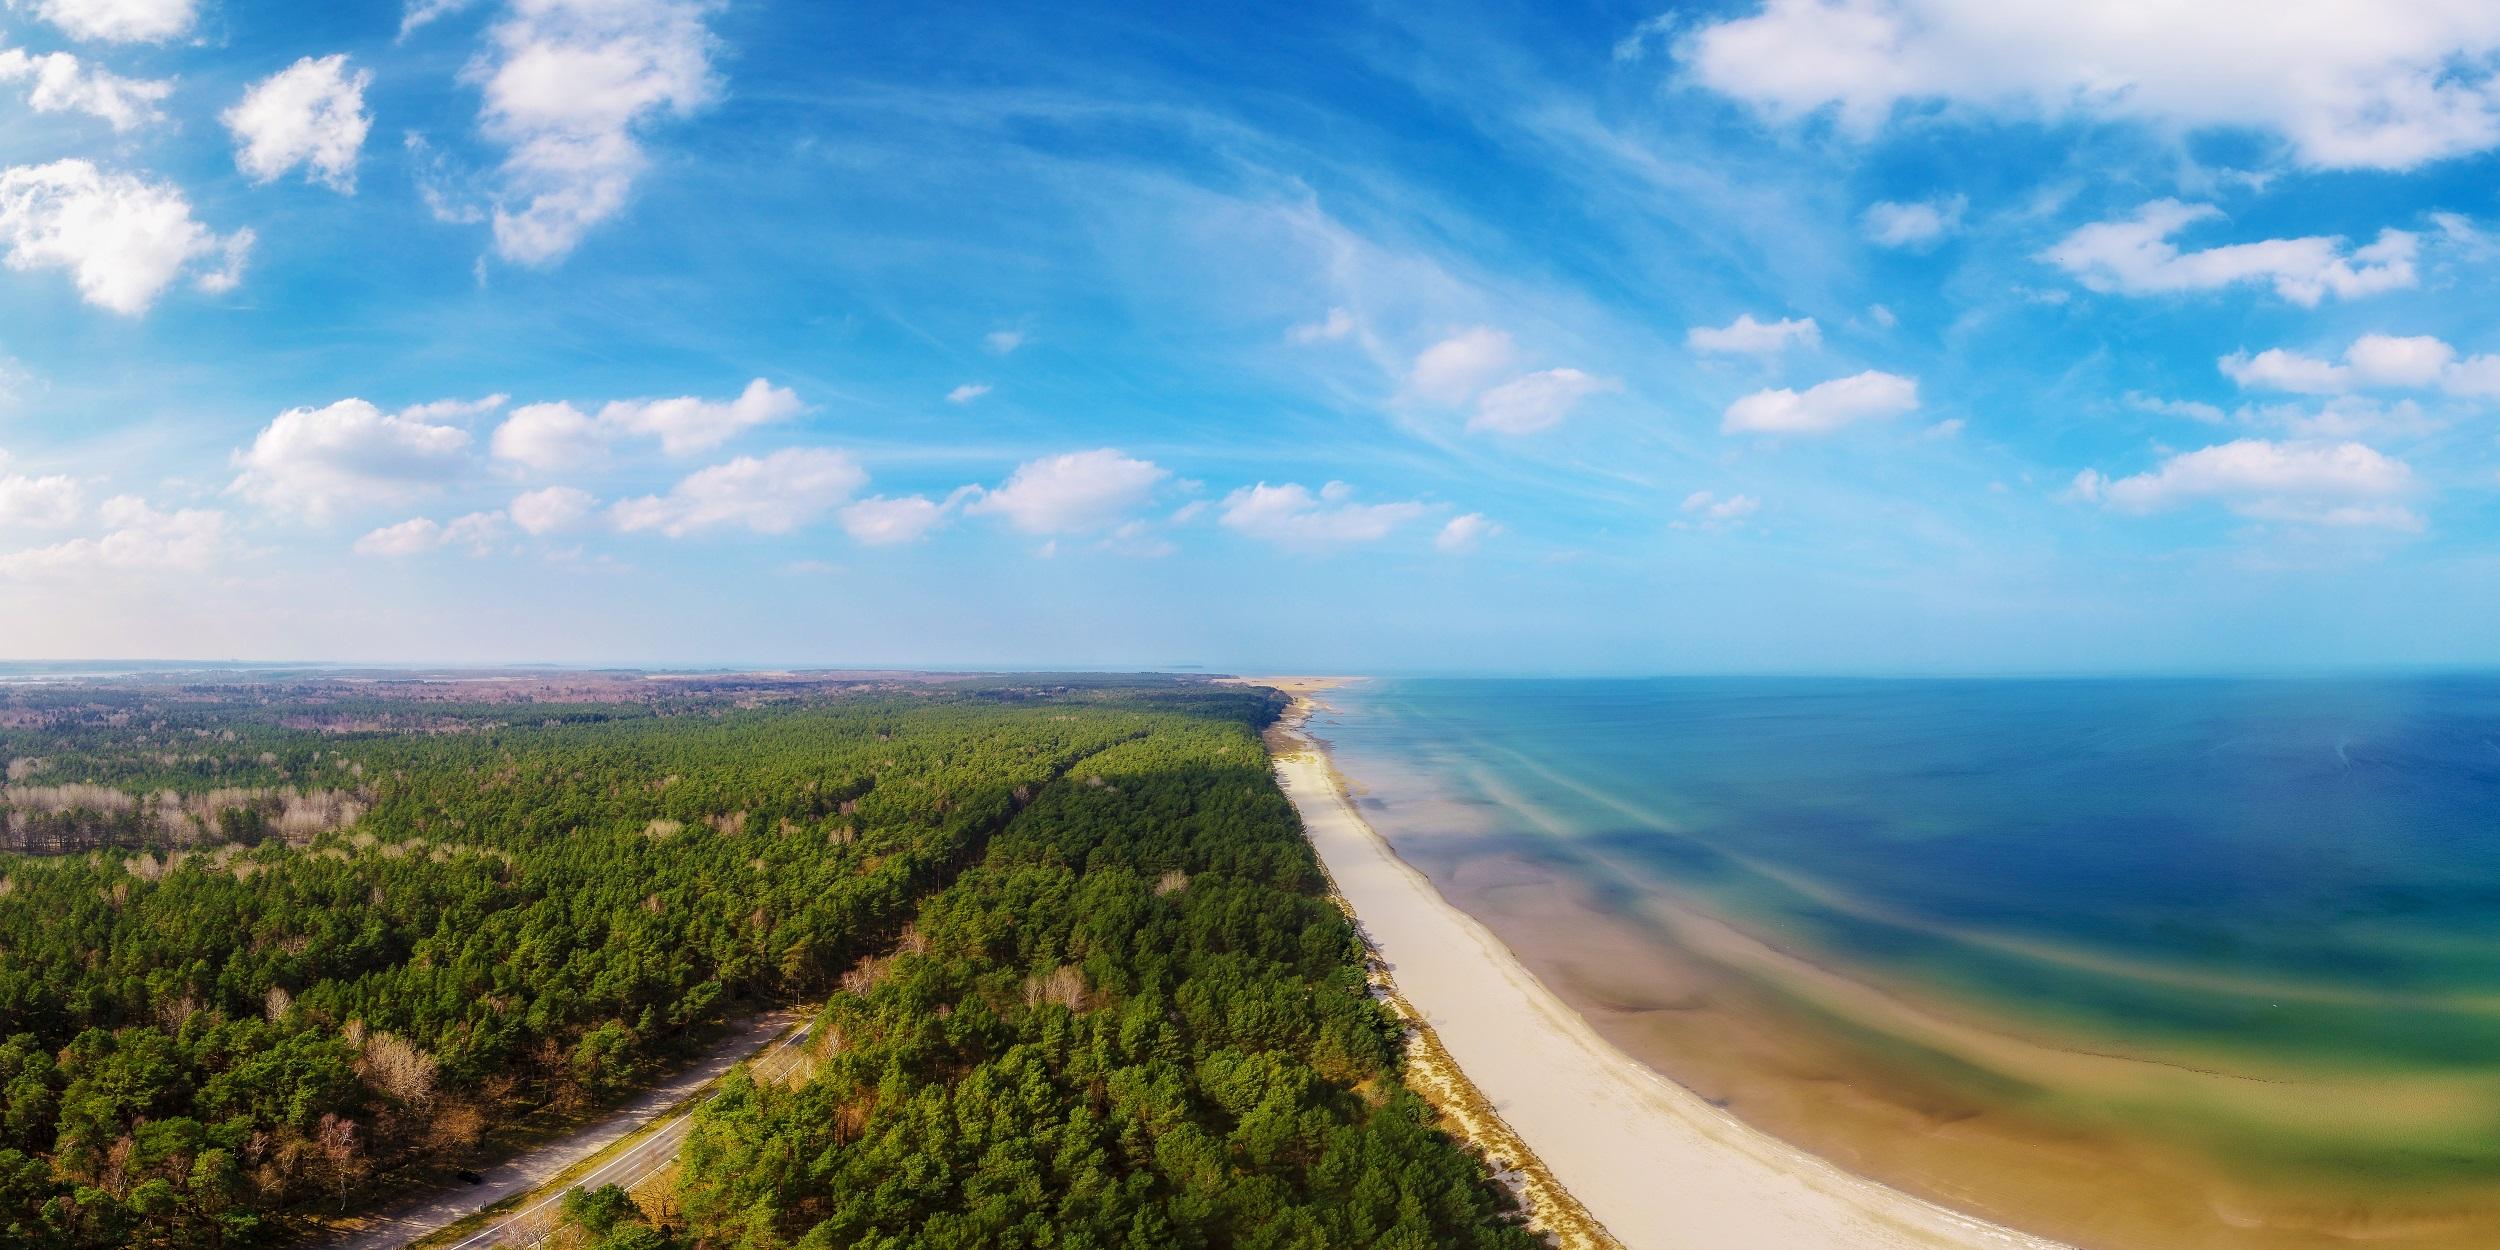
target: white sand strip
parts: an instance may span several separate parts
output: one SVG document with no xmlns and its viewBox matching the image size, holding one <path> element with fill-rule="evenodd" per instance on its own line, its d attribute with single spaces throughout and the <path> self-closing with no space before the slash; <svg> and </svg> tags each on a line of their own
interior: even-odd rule
<svg viewBox="0 0 2500 1250">
<path fill-rule="evenodd" d="M 1617 1050 L 1532 976 L 1491 932 L 1451 904 L 1362 820 L 1336 783 L 1326 758 L 1303 739 L 1305 749 L 1277 757 L 1277 773 L 1336 883 L 1389 968 L 1400 993 L 1426 1019 L 1456 1063 L 1552 1175 L 1630 1250 L 2057 1250 L 2059 1244 L 1982 1222 L 1861 1178 L 1738 1121 Z"/>
</svg>

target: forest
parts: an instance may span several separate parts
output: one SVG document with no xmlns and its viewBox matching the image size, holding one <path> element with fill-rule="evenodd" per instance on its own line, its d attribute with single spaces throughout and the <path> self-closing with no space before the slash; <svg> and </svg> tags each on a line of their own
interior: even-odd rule
<svg viewBox="0 0 2500 1250">
<path fill-rule="evenodd" d="M 468 702 L 244 687 L 0 691 L 1 802 L 29 853 L 0 854 L 0 1244 L 42 1248 L 315 1244 L 326 1219 L 378 1200 L 425 1163 L 481 1155 L 515 1121 L 580 1113 L 631 1091 L 732 1021 L 787 1003 L 821 1003 L 806 1080 L 791 1087 L 735 1074 L 703 1114 L 663 1194 L 578 1194 L 565 1210 L 581 1245 L 627 1247 L 1533 1246 L 1506 1196 L 1398 1082 L 1399 1029 L 1367 993 L 1360 946 L 1268 771 L 1257 731 L 1279 706 L 1271 692 L 1199 682 L 991 682 L 757 693 L 679 688 L 624 699 Z"/>
</svg>

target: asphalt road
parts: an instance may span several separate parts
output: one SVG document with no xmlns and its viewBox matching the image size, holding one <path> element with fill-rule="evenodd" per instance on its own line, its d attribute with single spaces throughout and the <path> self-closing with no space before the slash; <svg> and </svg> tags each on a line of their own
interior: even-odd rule
<svg viewBox="0 0 2500 1250">
<path fill-rule="evenodd" d="M 562 1137 L 484 1171 L 484 1182 L 438 1191 L 379 1216 L 369 1226 L 334 1243 L 336 1250 L 394 1250 L 437 1233 L 503 1200 L 546 1188 L 556 1177 L 656 1122 L 656 1130 L 564 1187 L 535 1196 L 479 1231 L 448 1245 L 447 1250 L 477 1250 L 529 1241 L 547 1222 L 566 1190 L 615 1184 L 629 1189 L 669 1165 L 690 1129 L 696 1098 L 741 1061 L 754 1057 L 760 1075 L 773 1078 L 797 1064 L 808 1025 L 792 1029 L 794 1013 L 778 1012 L 751 1021 L 707 1052 L 701 1060 L 627 1106 Z"/>
</svg>

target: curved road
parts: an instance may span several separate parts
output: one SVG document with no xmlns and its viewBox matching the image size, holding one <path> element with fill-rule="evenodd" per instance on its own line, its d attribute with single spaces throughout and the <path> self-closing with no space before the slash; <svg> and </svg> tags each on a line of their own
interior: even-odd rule
<svg viewBox="0 0 2500 1250">
<path fill-rule="evenodd" d="M 481 1184 L 438 1191 L 374 1218 L 369 1226 L 334 1243 L 334 1250 L 395 1250 L 435 1234 L 511 1197 L 528 1194 L 655 1122 L 659 1128 L 565 1186 L 517 1206 L 474 1233 L 448 1245 L 444 1250 L 487 1250 L 515 1232 L 530 1240 L 567 1190 L 615 1183 L 628 1189 L 670 1164 L 691 1126 L 695 1098 L 743 1060 L 754 1058 L 760 1075 L 773 1079 L 795 1067 L 810 1026 L 797 1023 L 798 1013 L 785 1010 L 757 1018 L 709 1050 L 699 1062 L 643 1094 L 635 1102 L 573 1132 L 486 1170 Z"/>
</svg>

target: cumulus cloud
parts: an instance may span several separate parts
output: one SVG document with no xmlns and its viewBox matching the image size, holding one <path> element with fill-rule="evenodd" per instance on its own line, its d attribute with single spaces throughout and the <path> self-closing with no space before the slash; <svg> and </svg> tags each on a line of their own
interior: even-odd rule
<svg viewBox="0 0 2500 1250">
<path fill-rule="evenodd" d="M 1684 518 L 1671 524 L 1676 529 L 1696 529 L 1716 533 L 1733 527 L 1758 511 L 1761 505 L 1756 497 L 1745 494 L 1736 494 L 1723 497 L 1708 489 L 1691 492 L 1678 507 Z"/>
<path fill-rule="evenodd" d="M 372 76 L 365 70 L 348 71 L 345 54 L 305 59 L 251 86 L 239 102 L 220 117 L 237 142 L 236 166 L 256 183 L 269 183 L 300 166 L 308 180 L 344 193 L 353 193 L 357 161 L 371 124 L 362 95 Z"/>
<path fill-rule="evenodd" d="M 37 112 L 80 111 L 105 121 L 115 132 L 126 132 L 164 118 L 158 105 L 173 91 L 173 81 L 125 78 L 82 62 L 77 56 L 63 52 L 35 55 L 16 49 L 0 50 L 0 82 L 32 82 L 26 103 Z"/>
<path fill-rule="evenodd" d="M 1867 239 L 1885 247 L 1907 249 L 1923 249 L 1958 231 L 1967 205 L 1966 196 L 1954 195 L 1924 201 L 1906 202 L 1882 201 L 1872 205 L 1862 214 L 1861 225 Z"/>
<path fill-rule="evenodd" d="M 581 524 L 596 507 L 597 500 L 588 492 L 573 487 L 554 486 L 517 495 L 508 506 L 507 513 L 514 524 L 530 535 L 543 535 L 569 530 Z"/>
<path fill-rule="evenodd" d="M 359 538 L 352 547 L 357 555 L 396 557 L 417 554 L 432 550 L 440 545 L 442 527 L 433 520 L 420 517 L 372 530 Z"/>
<path fill-rule="evenodd" d="M 66 269 L 86 301 L 122 314 L 143 313 L 166 287 L 188 270 L 202 291 L 230 290 L 239 280 L 241 264 L 254 238 L 248 229 L 220 237 L 193 219 L 188 198 L 173 184 L 102 170 L 86 160 L 66 159 L 39 166 L 19 166 L 0 171 L 0 237 L 11 269 Z"/>
<path fill-rule="evenodd" d="M 20 474 L 0 474 L 0 529 L 55 529 L 73 524 L 84 514 L 84 490 L 75 479 L 65 475 L 32 476 Z M 0 462 L 5 462 L 5 455 L 0 453 Z"/>
<path fill-rule="evenodd" d="M 482 131 L 507 151 L 500 168 L 501 194 L 492 215 L 497 252 L 509 261 L 532 266 L 550 265 L 572 252 L 589 230 L 620 212 L 649 161 L 642 138 L 663 117 L 690 115 L 713 100 L 717 87 L 710 60 L 716 41 L 706 25 L 708 0 L 513 0 L 509 14 L 488 32 L 488 50 L 471 63 L 465 75 L 483 88 Z"/>
<path fill-rule="evenodd" d="M 2361 443 L 2244 439 L 2170 456 L 2149 472 L 2113 479 L 2086 469 L 2069 488 L 2070 497 L 2140 516 L 2198 502 L 2214 502 L 2251 519 L 2346 527 L 2420 530 L 2423 520 L 2399 501 L 2416 487 L 2411 467 Z"/>
<path fill-rule="evenodd" d="M 916 541 L 942 522 L 954 501 L 941 502 L 918 495 L 891 498 L 880 496 L 858 501 L 842 509 L 840 519 L 846 533 L 854 540 L 867 545 L 897 545 Z"/>
<path fill-rule="evenodd" d="M 2207 130 L 2255 131 L 2279 137 L 2298 161 L 2311 167 L 2403 169 L 2500 145 L 2500 84 L 2494 81 L 2495 53 L 2500 53 L 2500 9 L 2474 2 L 2359 6 L 2347 0 L 2227 0 L 2153 6 L 2075 4 L 2041 0 L 1972 4 L 1949 0 L 1768 0 L 1750 14 L 1704 26 L 1680 45 L 1683 66 L 1695 80 L 1783 121 L 1829 111 L 1852 133 L 1871 134 L 1897 115 L 1931 113 L 1937 105 L 2053 121 L 2074 117 L 2135 121 L 2179 133 Z"/>
<path fill-rule="evenodd" d="M 1687 331 L 1686 342 L 1687 348 L 1700 353 L 1768 356 L 1780 354 L 1792 345 L 1811 349 L 1820 345 L 1820 326 L 1811 318 L 1784 319 L 1765 323 L 1748 314 L 1741 314 L 1726 327 L 1693 327 Z"/>
<path fill-rule="evenodd" d="M 1436 535 L 1434 543 L 1436 549 L 1448 554 L 1463 554 L 1478 549 L 1484 541 L 1503 532 L 1503 527 L 1479 513 L 1468 513 L 1451 518 Z"/>
<path fill-rule="evenodd" d="M 1289 547 L 1316 550 L 1378 541 L 1433 510 L 1419 501 L 1366 504 L 1351 502 L 1352 488 L 1334 480 L 1315 493 L 1296 483 L 1271 486 L 1264 482 L 1231 492 L 1220 507 L 1219 523 L 1251 537 Z"/>
<path fill-rule="evenodd" d="M 984 346 L 988 351 L 1001 356 L 1011 354 L 1025 344 L 1028 337 L 1026 333 L 1019 329 L 1000 329 L 988 333 L 984 338 Z"/>
<path fill-rule="evenodd" d="M 1479 326 L 1460 330 L 1420 352 L 1413 363 L 1408 378 L 1410 389 L 1427 400 L 1452 405 L 1463 403 L 1496 377 L 1510 369 L 1518 355 L 1510 334 L 1490 327 Z"/>
<path fill-rule="evenodd" d="M 1106 448 L 1031 460 L 1019 466 L 1002 485 L 967 504 L 967 511 L 1001 516 L 1018 529 L 1035 534 L 1085 533 L 1113 527 L 1145 503 L 1170 473 L 1158 465 Z"/>
<path fill-rule="evenodd" d="M 1616 381 L 1592 376 L 1574 368 L 1557 368 L 1522 375 L 1484 392 L 1478 399 L 1476 409 L 1468 423 L 1469 430 L 1518 435 L 1538 432 L 1559 424 L 1586 396 L 1621 389 Z"/>
<path fill-rule="evenodd" d="M 947 402 L 958 405 L 966 405 L 990 393 L 993 388 L 989 384 L 979 383 L 964 383 L 953 388 L 946 395 Z"/>
<path fill-rule="evenodd" d="M 2145 204 L 2130 218 L 2086 224 L 2041 254 L 2041 258 L 2062 268 L 2091 290 L 2140 295 L 2214 290 L 2246 282 L 2267 283 L 2283 299 L 2312 308 L 2329 294 L 2344 299 L 2415 286 L 2418 240 L 2410 233 L 2389 229 L 2367 246 L 2349 249 L 2344 238 L 2325 236 L 2273 239 L 2182 252 L 2169 238 L 2191 224 L 2221 217 L 2217 208 L 2166 199 Z"/>
<path fill-rule="evenodd" d="M 233 455 L 240 472 L 229 489 L 257 503 L 323 522 L 342 509 L 405 502 L 429 493 L 457 476 L 468 463 L 471 434 L 458 426 L 436 423 L 418 409 L 389 415 L 363 399 L 348 398 L 320 408 L 295 408 L 282 413 L 258 434 L 250 448 Z"/>
<path fill-rule="evenodd" d="M 2269 349 L 2252 356 L 2244 352 L 2223 356 L 2218 362 L 2221 371 L 2243 388 L 2273 390 L 2307 394 L 2329 394 L 2344 391 L 2351 385 L 2351 369 L 2322 359 L 2280 349 Z"/>
<path fill-rule="evenodd" d="M 30 6 L 40 17 L 77 39 L 109 42 L 163 42 L 189 32 L 196 19 L 196 0 L 32 0 Z"/>
<path fill-rule="evenodd" d="M 108 498 L 98 510 L 105 532 L 45 546 L 0 552 L 0 576 L 23 578 L 90 575 L 101 570 L 135 571 L 156 570 L 195 572 L 214 568 L 232 549 L 228 515 L 214 509 L 157 510 L 135 495 Z"/>
<path fill-rule="evenodd" d="M 788 533 L 846 502 L 867 481 L 867 475 L 849 455 L 831 449 L 790 448 L 762 458 L 742 457 L 695 472 L 677 483 L 666 495 L 620 500 L 607 513 L 617 529 L 628 532 L 657 530 L 673 538 L 712 528 L 738 527 L 766 534 Z"/>
<path fill-rule="evenodd" d="M 2341 363 L 2279 347 L 2255 353 L 2237 352 L 2218 359 L 2218 368 L 2243 389 L 2314 395 L 2338 395 L 2365 389 L 2423 390 L 2435 388 L 2456 396 L 2480 398 L 2500 394 L 2500 356 L 2482 355 L 2461 358 L 2453 346 L 2434 336 L 2397 336 L 2375 333 L 2358 336 L 2344 351 Z"/>
<path fill-rule="evenodd" d="M 1861 421 L 1900 415 L 1918 408 L 1917 382 L 1912 378 L 1872 370 L 1822 383 L 1800 392 L 1788 388 L 1766 389 L 1740 398 L 1724 410 L 1722 432 L 1802 435 L 1828 433 Z"/>
<path fill-rule="evenodd" d="M 655 437 L 667 455 L 685 455 L 710 449 L 755 426 L 788 419 L 804 409 L 794 392 L 757 377 L 735 399 L 724 402 L 688 397 L 610 402 L 599 412 L 598 424 L 628 434 Z"/>
<path fill-rule="evenodd" d="M 789 419 L 805 409 L 794 392 L 757 377 L 733 400 L 708 400 L 694 396 L 610 401 L 593 416 L 566 402 L 538 403 L 517 407 L 491 435 L 488 449 L 494 457 L 544 472 L 579 468 L 599 460 L 614 440 L 626 437 L 654 437 L 665 454 L 680 456 L 711 449 L 756 426 Z"/>
<path fill-rule="evenodd" d="M 489 450 L 494 457 L 540 471 L 556 471 L 583 466 L 604 455 L 609 434 L 593 418 L 566 402 L 527 404 L 516 408 L 490 435 Z"/>
<path fill-rule="evenodd" d="M 421 517 L 372 530 L 352 544 L 355 554 L 371 557 L 408 557 L 456 545 L 467 548 L 472 555 L 482 556 L 490 553 L 506 532 L 507 521 L 503 513 L 475 512 L 457 518 L 446 525 Z"/>
<path fill-rule="evenodd" d="M 2346 351 L 2346 360 L 2356 379 L 2365 384 L 2399 387 L 2420 387 L 2434 384 L 2445 376 L 2456 356 L 2454 348 L 2434 336 L 2361 335 Z"/>
</svg>

